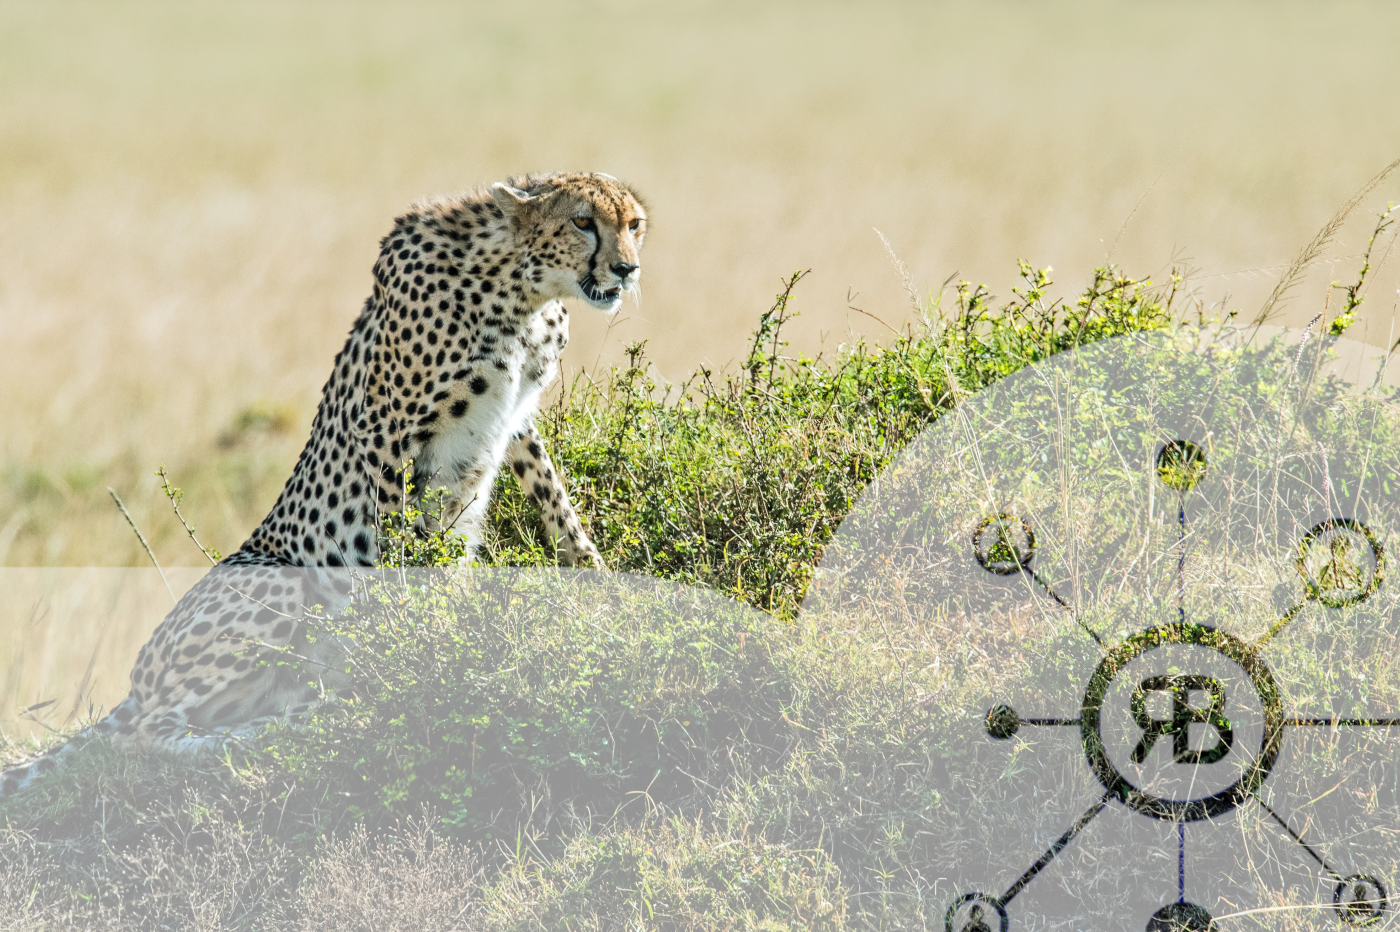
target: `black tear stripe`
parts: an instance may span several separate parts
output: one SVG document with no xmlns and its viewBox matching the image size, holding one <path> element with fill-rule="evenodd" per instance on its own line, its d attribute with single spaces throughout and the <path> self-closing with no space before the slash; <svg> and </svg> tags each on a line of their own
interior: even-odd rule
<svg viewBox="0 0 1400 932">
<path fill-rule="evenodd" d="M 595 247 L 588 261 L 588 268 L 587 277 L 596 283 L 595 266 L 598 254 L 601 249 L 601 230 L 595 231 Z"/>
<path fill-rule="evenodd" d="M 580 285 L 591 300 L 600 300 L 604 297 L 596 276 L 595 271 L 597 260 L 602 244 L 602 229 L 595 224 L 595 246 L 589 257 L 586 274 L 580 281 Z"/>
</svg>

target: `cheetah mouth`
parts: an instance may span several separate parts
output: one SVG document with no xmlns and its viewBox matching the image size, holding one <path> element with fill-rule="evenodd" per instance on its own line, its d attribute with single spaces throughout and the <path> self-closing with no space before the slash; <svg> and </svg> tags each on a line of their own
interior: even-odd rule
<svg viewBox="0 0 1400 932">
<path fill-rule="evenodd" d="M 602 288 L 592 274 L 589 274 L 579 281 L 579 288 L 585 299 L 596 307 L 605 308 L 612 308 L 619 302 L 622 289 L 620 284 L 607 289 Z"/>
</svg>

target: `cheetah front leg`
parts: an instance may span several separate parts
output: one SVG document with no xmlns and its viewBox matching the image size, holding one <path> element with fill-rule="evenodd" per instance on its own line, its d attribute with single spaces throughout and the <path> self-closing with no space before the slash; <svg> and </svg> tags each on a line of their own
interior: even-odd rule
<svg viewBox="0 0 1400 932">
<path fill-rule="evenodd" d="M 569 500 L 562 475 L 552 463 L 545 450 L 543 441 L 532 421 L 512 437 L 507 452 L 511 467 L 527 497 L 539 507 L 547 533 L 568 564 L 575 566 L 592 566 L 600 569 L 606 568 L 597 549 L 589 538 Z"/>
</svg>

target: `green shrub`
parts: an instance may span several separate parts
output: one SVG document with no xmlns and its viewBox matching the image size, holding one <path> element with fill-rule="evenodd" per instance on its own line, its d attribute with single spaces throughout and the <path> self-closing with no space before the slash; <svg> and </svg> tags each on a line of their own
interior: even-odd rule
<svg viewBox="0 0 1400 932">
<path fill-rule="evenodd" d="M 394 576 L 382 583 L 375 599 L 331 628 L 352 643 L 351 666 L 358 675 L 357 696 L 325 707 L 304 727 L 279 731 L 264 746 L 265 761 L 300 784 L 324 787 L 353 820 L 389 825 L 428 806 L 460 836 L 484 842 L 514 840 L 521 830 L 537 834 L 633 808 L 644 812 L 638 793 L 672 801 L 695 795 L 705 784 L 724 783 L 734 760 L 754 767 L 780 731 L 788 678 L 775 670 L 769 650 L 784 639 L 777 620 L 699 589 L 606 574 L 544 571 L 531 575 L 475 570 L 460 574 Z"/>
<path fill-rule="evenodd" d="M 960 282 L 946 317 L 937 299 L 924 306 L 925 325 L 911 327 L 885 347 L 858 341 L 827 361 L 782 356 L 781 326 L 791 318 L 791 292 L 804 273 L 792 275 L 774 307 L 761 316 L 747 360 L 737 372 L 721 374 L 702 368 L 679 386 L 659 385 L 649 373 L 642 344 L 629 347 L 630 364 L 600 383 L 580 378 L 538 421 L 553 454 L 570 478 L 572 494 L 610 568 L 702 585 L 784 618 L 793 617 L 825 545 L 859 493 L 902 448 L 938 415 L 993 381 L 1058 352 L 1111 336 L 1161 327 L 1172 321 L 1177 290 L 1125 277 L 1112 268 L 1098 269 L 1086 292 L 1070 306 L 1047 298 L 1048 272 L 1021 263 L 1023 286 L 998 310 L 985 287 Z M 487 561 L 500 565 L 547 565 L 554 562 L 537 537 L 538 518 L 513 482 L 502 480 L 496 489 Z"/>
</svg>

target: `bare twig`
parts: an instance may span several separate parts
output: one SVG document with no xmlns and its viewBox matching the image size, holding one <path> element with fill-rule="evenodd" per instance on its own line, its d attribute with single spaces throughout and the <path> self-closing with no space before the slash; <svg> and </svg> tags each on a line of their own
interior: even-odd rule
<svg viewBox="0 0 1400 932">
<path fill-rule="evenodd" d="M 217 550 L 211 550 L 199 542 L 195 534 L 195 530 L 186 520 L 180 510 L 179 504 L 183 497 L 183 493 L 180 488 L 171 486 L 164 464 L 154 473 L 161 479 L 163 492 L 171 504 L 176 516 L 181 523 L 190 538 L 206 557 L 213 566 L 223 557 Z"/>
<path fill-rule="evenodd" d="M 1354 321 L 1356 312 L 1364 300 L 1363 289 L 1366 283 L 1367 276 L 1371 271 L 1371 256 L 1376 242 L 1396 220 L 1392 215 L 1396 205 L 1390 204 L 1380 216 L 1362 256 L 1362 264 L 1354 284 L 1344 286 L 1333 282 L 1332 288 L 1345 291 L 1346 298 L 1343 308 L 1333 320 L 1329 328 L 1329 334 L 1340 337 Z M 1391 250 L 1387 248 L 1378 265 L 1383 264 L 1388 257 Z M 1390 247 L 1394 246 L 1393 236 Z"/>
<path fill-rule="evenodd" d="M 121 499 L 114 489 L 109 486 L 109 493 L 155 566 L 172 599 L 172 602 L 178 602 L 169 583 L 150 546 Z"/>
<path fill-rule="evenodd" d="M 779 350 L 787 344 L 780 341 L 781 329 L 795 314 L 790 314 L 788 310 L 795 285 L 812 271 L 808 269 L 798 271 L 789 277 L 782 280 L 783 291 L 776 296 L 773 306 L 761 315 L 758 329 L 755 331 L 749 355 L 744 364 L 744 368 L 749 374 L 748 386 L 752 390 L 757 388 L 759 373 L 766 361 L 768 365 L 767 382 L 771 389 L 776 375 L 776 367 L 780 359 Z M 769 344 L 768 354 L 764 353 L 764 344 Z"/>
<path fill-rule="evenodd" d="M 894 333 L 897 337 L 902 335 L 899 331 L 894 328 L 877 316 L 856 306 L 852 303 L 858 294 L 848 287 L 848 309 L 856 311 L 871 318 Z"/>
</svg>

